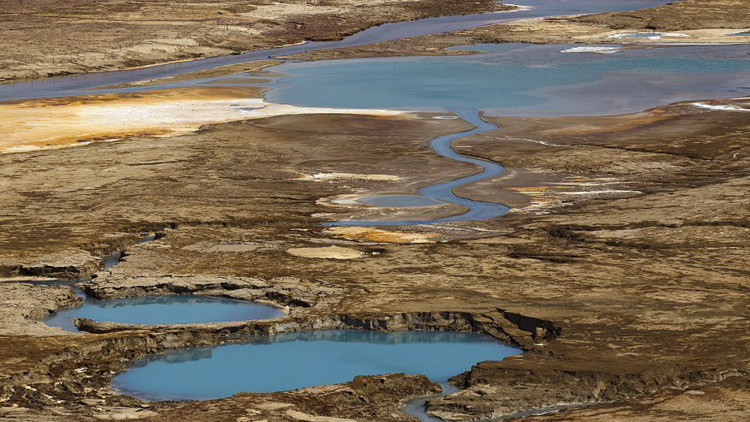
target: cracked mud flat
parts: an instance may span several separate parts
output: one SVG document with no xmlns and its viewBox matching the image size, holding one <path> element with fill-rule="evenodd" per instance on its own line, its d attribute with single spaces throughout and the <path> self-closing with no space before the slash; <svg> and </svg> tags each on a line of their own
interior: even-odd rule
<svg viewBox="0 0 750 422">
<path fill-rule="evenodd" d="M 38 420 L 138 417 L 160 420 L 238 420 L 408 420 L 399 410 L 402 399 L 436 393 L 437 386 L 420 376 L 392 375 L 356 378 L 352 383 L 271 394 L 245 394 L 208 402 L 144 403 L 108 391 L 109 380 L 125 361 L 170 348 L 234 341 L 249 333 L 331 328 L 479 330 L 522 346 L 527 353 L 499 362 L 483 362 L 453 380 L 465 389 L 450 396 L 429 401 L 429 412 L 451 421 L 571 404 L 599 404 L 536 419 L 715 418 L 745 416 L 749 338 L 746 332 L 748 230 L 748 124 L 745 114 L 679 104 L 632 115 L 588 118 L 530 119 L 494 119 L 501 129 L 458 141 L 457 150 L 499 160 L 511 171 L 499 178 L 463 187 L 462 194 L 500 198 L 518 209 L 503 219 L 446 225 L 384 229 L 326 228 L 319 223 L 346 216 L 373 217 L 372 210 L 322 205 L 317 199 L 360 192 L 411 192 L 437 178 L 451 179 L 477 169 L 435 156 L 425 144 L 432 136 L 466 129 L 460 120 L 437 120 L 429 113 L 406 119 L 395 116 L 297 115 L 213 125 L 193 134 L 169 138 L 145 138 L 66 149 L 0 156 L 6 188 L 2 192 L 1 268 L 9 280 L 0 284 L 2 303 L 2 418 Z M 264 301 L 289 308 L 289 317 L 280 321 L 186 325 L 179 327 L 137 327 L 83 320 L 80 327 L 95 334 L 71 335 L 42 325 L 42 315 L 76 300 L 68 287 L 29 283 L 34 277 L 84 277 L 94 273 L 97 277 L 80 285 L 94 297 L 113 297 L 192 293 Z M 288 249 L 332 246 L 359 251 L 361 259 L 345 260 L 291 256 Z M 107 271 L 95 273 L 101 256 L 124 248 L 125 261 Z M 299 174 L 387 174 L 395 177 L 336 177 L 308 180 Z M 164 234 L 154 242 L 136 243 L 149 231 Z"/>
</svg>

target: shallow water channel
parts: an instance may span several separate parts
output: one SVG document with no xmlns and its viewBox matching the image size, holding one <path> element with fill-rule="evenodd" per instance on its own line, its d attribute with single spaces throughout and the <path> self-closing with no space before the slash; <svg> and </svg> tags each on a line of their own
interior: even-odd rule
<svg viewBox="0 0 750 422">
<path fill-rule="evenodd" d="M 468 208 L 468 211 L 462 214 L 427 220 L 357 220 L 333 222 L 327 224 L 339 226 L 370 226 L 430 224 L 467 221 L 497 217 L 503 215 L 510 209 L 505 205 L 492 202 L 474 200 L 458 196 L 452 191 L 455 187 L 475 181 L 497 176 L 505 171 L 503 167 L 494 162 L 478 158 L 469 157 L 459 154 L 451 147 L 451 143 L 456 139 L 489 131 L 498 127 L 488 123 L 481 119 L 476 110 L 468 109 L 459 109 L 454 112 L 462 119 L 476 127 L 468 131 L 441 136 L 430 140 L 429 145 L 439 155 L 458 161 L 477 165 L 482 171 L 472 175 L 437 184 L 424 187 L 419 190 L 420 195 L 437 203 L 444 203 L 449 202 L 458 204 Z"/>
</svg>

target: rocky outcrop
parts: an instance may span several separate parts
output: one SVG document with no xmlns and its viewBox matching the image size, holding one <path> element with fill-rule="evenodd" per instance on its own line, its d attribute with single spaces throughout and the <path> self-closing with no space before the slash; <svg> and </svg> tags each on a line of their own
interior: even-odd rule
<svg viewBox="0 0 750 422">
<path fill-rule="evenodd" d="M 0 335 L 48 335 L 58 330 L 51 330 L 42 323 L 42 319 L 50 312 L 57 309 L 74 306 L 80 301 L 69 287 L 52 285 L 36 286 L 31 283 L 13 282 L 0 282 Z"/>
<path fill-rule="evenodd" d="M 721 369 L 691 370 L 677 366 L 669 365 L 657 370 L 645 371 L 618 371 L 614 369 L 607 371 L 550 370 L 543 368 L 533 371 L 490 362 L 482 362 L 470 371 L 451 379 L 466 389 L 452 395 L 428 401 L 428 413 L 449 421 L 466 421 L 489 418 L 497 418 L 512 415 L 531 414 L 545 410 L 584 406 L 609 402 L 656 393 L 665 390 L 684 390 L 718 383 L 728 378 L 745 377 L 750 373 L 750 368 L 729 370 Z"/>
<path fill-rule="evenodd" d="M 293 315 L 305 308 L 322 307 L 331 307 L 340 301 L 344 289 L 337 285 L 317 280 L 303 280 L 291 277 L 280 277 L 267 280 L 249 277 L 173 275 L 139 276 L 119 275 L 105 275 L 82 285 L 83 290 L 88 294 L 99 299 L 182 294 L 195 294 L 226 297 L 236 299 L 264 302 L 283 307 L 288 307 Z"/>
<path fill-rule="evenodd" d="M 404 331 L 409 330 L 475 332 L 487 334 L 501 341 L 519 346 L 525 350 L 537 350 L 547 341 L 552 340 L 561 333 L 561 329 L 551 322 L 498 310 L 490 313 L 476 314 L 461 312 L 425 312 L 384 315 L 355 315 L 349 314 L 329 316 L 301 316 L 280 320 L 265 320 L 233 322 L 190 324 L 181 325 L 178 329 L 170 325 L 152 326 L 95 321 L 88 319 L 76 319 L 76 325 L 83 331 L 99 334 L 142 330 L 160 334 L 190 332 L 211 336 L 214 344 L 224 341 L 240 341 L 248 336 L 263 335 L 271 335 L 287 332 L 346 329 L 356 329 L 374 331 Z M 516 322 L 507 319 L 506 314 L 513 318 Z M 164 346 L 169 349 L 175 346 Z"/>
</svg>

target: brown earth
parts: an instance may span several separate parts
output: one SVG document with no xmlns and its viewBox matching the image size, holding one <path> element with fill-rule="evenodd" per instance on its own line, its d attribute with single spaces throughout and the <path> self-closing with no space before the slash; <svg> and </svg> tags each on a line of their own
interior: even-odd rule
<svg viewBox="0 0 750 422">
<path fill-rule="evenodd" d="M 45 312 L 71 302 L 67 288 L 9 281 L 0 285 L 2 351 L 0 358 L 1 415 L 13 421 L 128 417 L 205 420 L 408 420 L 398 409 L 401 400 L 435 390 L 420 377 L 362 377 L 349 384 L 265 395 L 243 395 L 209 402 L 144 404 L 106 390 L 113 371 L 123 370 L 124 361 L 169 348 L 237 340 L 247 333 L 329 328 L 476 330 L 522 346 L 525 354 L 499 362 L 483 362 L 453 380 L 466 389 L 430 403 L 430 412 L 452 421 L 570 404 L 601 405 L 567 410 L 544 419 L 702 419 L 709 413 L 714 420 L 747 419 L 746 392 L 749 366 L 748 303 L 750 148 L 747 111 L 716 111 L 680 104 L 632 115 L 594 118 L 490 119 L 503 129 L 457 141 L 457 150 L 499 161 L 509 169 L 506 175 L 459 189 L 459 194 L 511 203 L 518 209 L 501 219 L 438 226 L 331 231 L 318 223 L 343 218 L 372 218 L 393 212 L 358 206 L 331 206 L 319 199 L 378 192 L 413 193 L 422 185 L 477 171 L 474 167 L 434 156 L 425 143 L 431 136 L 467 129 L 462 121 L 433 119 L 431 114 L 403 116 L 294 115 L 208 126 L 194 134 L 168 138 L 149 138 L 0 156 L 0 210 L 0 265 L 5 276 L 84 276 L 94 272 L 103 253 L 125 249 L 124 262 L 81 286 L 98 297 L 185 293 L 199 293 L 265 301 L 285 307 L 289 315 L 281 320 L 152 328 L 82 321 L 82 327 L 97 334 L 70 335 L 44 326 L 39 319 Z M 362 252 L 362 258 L 345 260 L 291 256 L 289 249 L 337 246 Z M 136 238 L 152 231 L 165 235 L 150 243 L 135 244 Z M 299 176 L 330 173 L 337 177 L 308 178 Z"/>
<path fill-rule="evenodd" d="M 450 2 L 430 0 L 307 0 L 165 1 L 137 0 L 124 2 L 115 0 L 74 0 L 62 2 L 51 0 L 0 0 L 0 80 L 8 80 L 128 68 L 203 57 L 224 55 L 309 41 L 336 40 L 375 25 L 396 21 L 506 9 L 490 0 Z"/>
<path fill-rule="evenodd" d="M 750 24 L 750 12 L 748 0 L 679 0 L 663 6 L 632 11 L 601 14 L 578 17 L 574 21 L 603 25 L 615 29 L 639 29 L 661 31 L 674 31 L 700 29 L 718 29 L 722 28 L 747 29 Z"/>
<path fill-rule="evenodd" d="M 666 42 L 675 43 L 747 43 L 747 37 L 726 35 L 750 28 L 750 2 L 746 0 L 681 0 L 662 6 L 631 11 L 569 17 L 554 17 L 543 19 L 521 21 L 507 26 L 498 25 L 467 31 L 480 42 L 588 43 L 606 43 L 621 42 L 642 44 Z M 612 35 L 640 31 L 648 31 L 686 34 L 686 37 L 667 37 L 652 40 L 641 38 L 612 39 Z"/>
</svg>

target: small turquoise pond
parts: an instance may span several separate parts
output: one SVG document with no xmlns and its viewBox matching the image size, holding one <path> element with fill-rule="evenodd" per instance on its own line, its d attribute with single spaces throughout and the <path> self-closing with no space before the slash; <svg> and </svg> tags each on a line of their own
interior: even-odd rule
<svg viewBox="0 0 750 422">
<path fill-rule="evenodd" d="M 230 396 L 240 392 L 264 393 L 346 382 L 358 375 L 373 375 L 389 373 L 423 373 L 433 381 L 443 383 L 453 376 L 469 370 L 475 363 L 486 360 L 498 360 L 521 353 L 518 349 L 497 342 L 489 336 L 473 333 L 423 331 L 377 332 L 346 330 L 325 331 L 288 333 L 271 336 L 256 337 L 245 343 L 202 348 L 192 348 L 160 355 L 132 363 L 129 369 L 113 379 L 112 385 L 118 392 L 147 400 L 212 399 Z"/>
<path fill-rule="evenodd" d="M 131 324 L 142 324 L 149 325 L 239 321 L 276 318 L 285 315 L 280 309 L 272 306 L 251 302 L 202 296 L 181 295 L 177 296 L 158 296 L 104 300 L 99 300 L 87 297 L 81 307 L 61 310 L 52 314 L 45 319 L 46 325 L 61 328 L 67 331 L 78 332 L 77 328 L 71 320 L 75 318 L 86 318 L 98 321 L 110 321 Z"/>
</svg>

